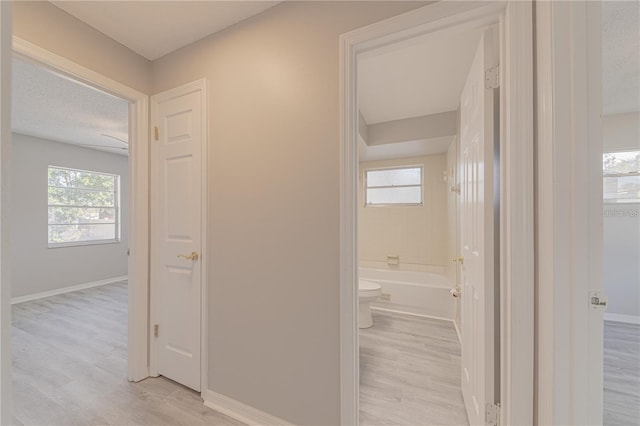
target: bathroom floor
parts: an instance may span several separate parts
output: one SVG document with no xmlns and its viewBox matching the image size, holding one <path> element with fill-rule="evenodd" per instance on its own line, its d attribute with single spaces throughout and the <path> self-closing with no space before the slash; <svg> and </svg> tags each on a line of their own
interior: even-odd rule
<svg viewBox="0 0 640 426">
<path fill-rule="evenodd" d="M 432 425 L 468 425 L 460 384 L 460 344 L 453 323 L 446 321 L 374 310 L 373 315 L 374 327 L 360 330 L 360 425 L 409 425 L 413 426 Z"/>
</svg>

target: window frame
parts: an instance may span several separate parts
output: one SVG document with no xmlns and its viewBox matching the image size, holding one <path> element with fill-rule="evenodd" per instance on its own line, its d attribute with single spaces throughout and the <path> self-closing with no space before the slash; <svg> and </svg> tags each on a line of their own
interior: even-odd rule
<svg viewBox="0 0 640 426">
<path fill-rule="evenodd" d="M 52 185 L 49 185 L 49 169 L 55 169 L 68 170 L 76 172 L 86 173 L 105 176 L 109 176 L 114 178 L 114 207 L 104 207 L 115 209 L 115 219 L 114 223 L 115 229 L 115 238 L 78 241 L 68 241 L 56 243 L 49 242 L 49 229 L 52 224 L 50 225 L 47 213 L 47 243 L 49 249 L 83 246 L 111 244 L 116 244 L 121 242 L 121 204 L 120 200 L 121 192 L 121 178 L 120 174 L 87 170 L 63 166 L 51 165 L 47 165 L 47 211 L 52 207 L 61 207 L 94 208 L 97 206 L 69 206 L 51 205 L 49 198 L 49 189 Z M 70 187 L 68 189 L 77 189 L 84 190 L 84 188 Z"/>
<path fill-rule="evenodd" d="M 605 206 L 621 205 L 632 204 L 640 204 L 640 201 L 636 200 L 625 201 L 628 199 L 620 198 L 605 198 L 604 185 L 605 179 L 610 178 L 632 177 L 636 176 L 640 176 L 640 170 L 634 172 L 624 173 L 607 173 L 603 168 L 602 176 L 603 182 L 602 201 Z M 605 154 L 611 154 L 631 152 L 636 152 L 640 153 L 640 149 L 621 149 L 617 150 L 609 150 L 603 152 L 603 159 Z"/>
<path fill-rule="evenodd" d="M 386 167 L 371 167 L 363 169 L 363 199 L 364 207 L 420 207 L 424 206 L 424 164 L 415 164 L 413 165 L 392 166 Z M 416 168 L 420 170 L 420 184 L 414 185 L 397 185 L 369 187 L 368 184 L 368 173 L 378 171 L 398 170 L 407 169 L 416 169 Z M 407 187 L 420 187 L 420 203 L 378 203 L 372 204 L 368 203 L 368 189 L 393 188 L 403 188 Z"/>
</svg>

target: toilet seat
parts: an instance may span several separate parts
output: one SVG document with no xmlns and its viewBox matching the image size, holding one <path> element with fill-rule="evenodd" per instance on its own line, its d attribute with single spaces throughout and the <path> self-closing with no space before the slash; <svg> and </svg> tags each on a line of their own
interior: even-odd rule
<svg viewBox="0 0 640 426">
<path fill-rule="evenodd" d="M 359 280 L 359 297 L 376 297 L 380 294 L 382 286 L 379 284 L 370 281 L 364 280 Z"/>
</svg>

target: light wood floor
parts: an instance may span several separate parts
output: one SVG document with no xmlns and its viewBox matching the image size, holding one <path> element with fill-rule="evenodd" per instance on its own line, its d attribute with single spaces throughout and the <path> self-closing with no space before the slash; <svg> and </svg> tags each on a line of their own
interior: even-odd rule
<svg viewBox="0 0 640 426">
<path fill-rule="evenodd" d="M 138 383 L 129 383 L 126 378 L 127 334 L 127 283 L 123 282 L 14 305 L 12 335 L 13 362 L 14 410 L 15 423 L 25 425 L 240 425 L 243 424 L 203 406 L 199 394 L 165 378 L 150 378 Z"/>
<path fill-rule="evenodd" d="M 640 325 L 605 321 L 604 328 L 604 425 L 608 426 L 629 425 L 640 425 Z"/>
<path fill-rule="evenodd" d="M 413 426 L 432 425 L 468 425 L 461 390 L 460 345 L 452 322 L 378 311 L 373 311 L 374 327 L 360 330 L 360 425 L 409 425 Z"/>
<path fill-rule="evenodd" d="M 152 378 L 132 384 L 126 380 L 127 286 L 124 282 L 14 305 L 12 335 L 14 403 L 15 424 L 25 425 L 243 425 L 233 419 L 204 407 L 198 393 L 164 378 Z M 375 311 L 373 328 L 360 330 L 360 415 L 362 425 L 467 425 L 467 421 L 460 389 L 460 348 L 454 328 L 449 322 Z M 640 425 L 640 326 L 605 321 L 604 425 Z"/>
</svg>

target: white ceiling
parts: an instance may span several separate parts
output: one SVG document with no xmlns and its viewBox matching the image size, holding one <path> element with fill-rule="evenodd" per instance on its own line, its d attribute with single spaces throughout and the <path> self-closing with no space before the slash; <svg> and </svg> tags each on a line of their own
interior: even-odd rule
<svg viewBox="0 0 640 426">
<path fill-rule="evenodd" d="M 462 31 L 449 31 L 405 41 L 397 45 L 369 52 L 359 58 L 358 66 L 359 102 L 360 111 L 368 124 L 372 124 L 457 110 L 465 81 L 483 29 L 479 28 Z M 368 161 L 411 157 L 446 153 L 454 136 L 437 138 L 369 146 L 360 140 L 359 146 L 359 156 L 361 161 Z"/>
<path fill-rule="evenodd" d="M 98 145 L 97 149 L 127 156 L 126 150 L 128 137 L 128 102 L 115 97 L 55 73 L 41 66 L 14 58 L 12 72 L 12 131 L 64 143 L 79 145 Z"/>
<path fill-rule="evenodd" d="M 409 40 L 397 45 L 366 53 L 360 57 L 358 67 L 360 109 L 367 123 L 371 124 L 456 110 L 460 95 L 482 28 L 455 33 L 446 32 Z M 116 138 L 127 141 L 128 106 L 126 102 L 23 61 L 14 59 L 13 104 L 13 129 L 17 132 L 67 143 L 111 146 L 103 150 L 127 155 Z M 278 1 L 53 1 L 52 3 L 145 57 L 152 60 L 274 6 Z M 603 50 L 603 113 L 608 114 L 640 110 L 640 2 L 608 1 L 602 5 Z M 405 142 L 386 146 L 367 147 L 361 154 L 363 159 L 395 158 L 444 152 L 448 143 L 441 139 Z"/>
<path fill-rule="evenodd" d="M 50 1 L 55 5 L 149 60 L 155 60 L 171 52 L 259 13 L 281 2 L 279 1 L 239 1 Z"/>
<path fill-rule="evenodd" d="M 460 97 L 482 30 L 475 29 L 456 33 L 447 32 L 412 40 L 392 49 L 387 48 L 366 54 L 358 61 L 358 73 L 360 110 L 368 124 L 371 124 L 456 110 L 459 104 Z"/>
<path fill-rule="evenodd" d="M 603 1 L 602 6 L 602 23 L 603 37 L 602 41 L 603 55 L 603 114 L 609 114 L 632 112 L 640 111 L 640 1 Z"/>
</svg>

